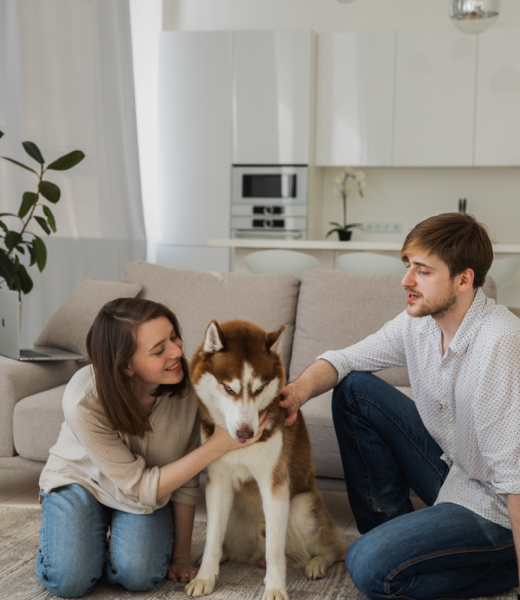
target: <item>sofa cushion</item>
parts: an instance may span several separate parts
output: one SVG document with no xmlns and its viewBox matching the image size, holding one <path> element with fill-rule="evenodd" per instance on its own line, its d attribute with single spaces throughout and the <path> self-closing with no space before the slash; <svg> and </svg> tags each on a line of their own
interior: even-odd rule
<svg viewBox="0 0 520 600">
<path fill-rule="evenodd" d="M 289 274 L 249 274 L 183 271 L 137 261 L 127 264 L 123 281 L 140 283 L 143 287 L 142 296 L 166 305 L 176 314 L 182 329 L 185 355 L 190 358 L 203 340 L 205 331 L 209 323 L 215 318 L 218 322 L 233 318 L 239 318 L 249 320 L 270 331 L 277 329 L 283 324 L 287 327 L 283 347 L 283 359 L 287 369 L 290 355 L 295 322 L 296 307 L 300 283 L 299 279 Z"/>
<path fill-rule="evenodd" d="M 94 278 L 88 278 L 75 288 L 51 318 L 35 341 L 35 345 L 47 346 L 59 348 L 87 357 L 86 336 L 97 314 L 104 304 L 112 300 L 122 297 L 128 298 L 137 296 L 142 288 L 138 283 L 128 283 L 101 281 Z"/>
<path fill-rule="evenodd" d="M 329 270 L 315 269 L 308 271 L 303 275 L 298 304 L 296 325 L 290 369 L 290 380 L 294 379 L 319 355 L 327 350 L 344 348 L 358 342 L 378 330 L 388 321 L 394 318 L 406 308 L 405 294 L 401 284 L 402 276 L 398 274 L 380 274 L 374 275 L 352 274 Z M 376 373 L 383 379 L 396 386 L 410 386 L 406 368 L 394 368 Z M 492 279 L 488 278 L 483 290 L 486 295 L 496 299 L 496 287 Z"/>
<path fill-rule="evenodd" d="M 66 385 L 62 385 L 25 398 L 17 403 L 14 410 L 13 426 L 14 432 L 14 442 L 16 453 L 25 458 L 40 461 L 47 461 L 50 448 L 56 443 L 64 417 L 62 406 L 62 398 Z"/>
</svg>

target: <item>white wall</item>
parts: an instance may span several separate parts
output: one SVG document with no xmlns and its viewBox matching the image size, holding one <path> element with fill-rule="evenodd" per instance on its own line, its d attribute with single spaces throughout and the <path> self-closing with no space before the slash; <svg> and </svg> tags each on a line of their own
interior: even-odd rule
<svg viewBox="0 0 520 600">
<path fill-rule="evenodd" d="M 347 222 L 362 222 L 376 221 L 402 224 L 402 234 L 384 234 L 370 233 L 354 230 L 353 239 L 371 241 L 401 241 L 417 223 L 434 214 L 458 211 L 458 198 L 468 198 L 467 211 L 487 225 L 494 243 L 520 244 L 520 168 L 379 168 L 361 168 L 366 175 L 366 187 L 364 198 L 360 198 L 356 191 L 349 195 L 347 203 Z M 324 180 L 324 200 L 323 233 L 330 229 L 329 221 L 342 220 L 342 201 L 333 194 L 335 176 L 342 172 L 340 168 L 326 168 Z"/>
<path fill-rule="evenodd" d="M 334 0 L 164 0 L 164 29 L 199 30 L 293 28 L 309 28 L 319 33 L 329 31 L 421 30 L 448 29 L 452 27 L 448 17 L 448 0 L 358 0 L 349 4 L 341 4 Z M 520 2 L 516 0 L 501 0 L 501 13 L 497 26 L 520 26 Z"/>
<path fill-rule="evenodd" d="M 161 224 L 158 200 L 159 190 L 158 155 L 158 104 L 159 82 L 159 35 L 162 29 L 162 0 L 130 0 L 130 11 L 137 128 L 142 196 L 147 242 L 147 260 L 155 263 L 157 242 Z"/>
</svg>

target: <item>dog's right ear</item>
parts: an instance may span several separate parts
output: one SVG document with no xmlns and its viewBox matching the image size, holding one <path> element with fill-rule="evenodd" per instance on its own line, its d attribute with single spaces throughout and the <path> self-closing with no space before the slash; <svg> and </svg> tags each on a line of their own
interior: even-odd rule
<svg viewBox="0 0 520 600">
<path fill-rule="evenodd" d="M 209 325 L 206 331 L 203 349 L 206 352 L 216 352 L 224 348 L 223 341 L 223 337 L 222 332 L 216 320 L 213 320 Z"/>
</svg>

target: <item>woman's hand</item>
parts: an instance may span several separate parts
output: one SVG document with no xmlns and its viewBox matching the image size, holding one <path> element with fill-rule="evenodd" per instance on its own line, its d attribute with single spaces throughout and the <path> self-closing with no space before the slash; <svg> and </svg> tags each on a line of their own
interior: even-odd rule
<svg viewBox="0 0 520 600">
<path fill-rule="evenodd" d="M 215 430 L 209 441 L 213 444 L 221 456 L 230 450 L 234 450 L 250 446 L 259 440 L 270 420 L 266 415 L 266 410 L 259 415 L 260 424 L 257 432 L 255 436 L 245 441 L 239 441 L 233 438 L 229 433 L 227 429 L 224 429 L 216 425 Z"/>
<path fill-rule="evenodd" d="M 192 581 L 198 573 L 198 569 L 192 566 L 187 559 L 179 558 L 173 558 L 173 556 L 168 570 L 167 577 L 171 580 L 182 583 L 188 583 Z"/>
</svg>

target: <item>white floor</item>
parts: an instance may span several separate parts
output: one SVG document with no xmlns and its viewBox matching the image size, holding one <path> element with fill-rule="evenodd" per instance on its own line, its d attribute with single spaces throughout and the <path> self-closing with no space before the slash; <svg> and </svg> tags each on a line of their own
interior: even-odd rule
<svg viewBox="0 0 520 600">
<path fill-rule="evenodd" d="M 0 470 L 0 506 L 26 506 L 39 507 L 39 488 L 38 484 L 39 472 L 29 471 Z M 354 534 L 358 533 L 355 521 L 349 505 L 346 492 L 323 491 L 323 496 L 331 515 L 340 528 L 348 534 Z M 203 501 L 197 506 L 196 515 L 196 520 L 206 520 L 206 508 Z M 412 502 L 416 510 L 425 506 L 418 497 L 412 497 Z"/>
</svg>

